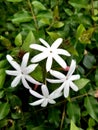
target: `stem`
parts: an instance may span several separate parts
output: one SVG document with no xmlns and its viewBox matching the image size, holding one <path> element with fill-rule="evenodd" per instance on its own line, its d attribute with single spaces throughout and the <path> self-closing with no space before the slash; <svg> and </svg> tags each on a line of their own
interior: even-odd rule
<svg viewBox="0 0 98 130">
<path fill-rule="evenodd" d="M 93 17 L 94 15 L 94 9 L 93 0 L 91 0 L 91 4 L 92 8 L 91 10 L 92 12 Z"/>
<path fill-rule="evenodd" d="M 36 30 L 38 30 L 38 26 L 35 14 L 33 9 L 32 8 L 32 4 L 31 6 L 30 0 L 27 0 L 29 8 L 30 8 L 31 14 L 32 14 L 35 25 Z"/>
</svg>

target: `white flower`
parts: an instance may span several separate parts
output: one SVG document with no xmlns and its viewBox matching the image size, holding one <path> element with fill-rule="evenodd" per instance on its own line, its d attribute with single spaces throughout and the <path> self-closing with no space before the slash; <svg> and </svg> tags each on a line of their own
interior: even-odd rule
<svg viewBox="0 0 98 130">
<path fill-rule="evenodd" d="M 32 78 L 30 75 L 27 74 L 31 73 L 36 68 L 38 64 L 30 64 L 28 67 L 27 65 L 29 58 L 29 53 L 26 53 L 23 57 L 21 65 L 20 65 L 9 55 L 6 56 L 6 57 L 8 61 L 12 66 L 14 69 L 17 69 L 15 70 L 6 70 L 6 73 L 9 75 L 15 76 L 14 80 L 12 81 L 11 86 L 14 87 L 18 85 L 20 81 L 21 79 L 22 81 L 22 82 L 25 88 L 31 89 L 30 88 L 26 80 L 27 80 L 32 83 L 35 84 L 41 85 L 40 84 L 40 83 Z"/>
<path fill-rule="evenodd" d="M 46 65 L 46 70 L 49 71 L 50 70 L 52 65 L 53 60 L 54 58 L 56 62 L 64 68 L 66 68 L 66 66 L 67 66 L 65 62 L 59 55 L 59 54 L 63 55 L 70 56 L 69 52 L 63 49 L 58 48 L 62 42 L 62 38 L 59 38 L 55 41 L 54 42 L 51 46 L 44 40 L 40 38 L 39 41 L 40 39 L 40 41 L 44 46 L 36 44 L 32 44 L 31 43 L 30 48 L 35 49 L 41 51 L 41 53 L 35 56 L 31 59 L 31 62 L 38 62 L 46 58 L 47 58 Z"/>
<path fill-rule="evenodd" d="M 61 96 L 62 94 L 63 93 L 58 93 L 58 91 L 54 90 L 56 91 L 53 91 L 49 96 L 49 91 L 46 85 L 43 84 L 41 87 L 42 95 L 38 93 L 33 90 L 29 89 L 30 93 L 34 96 L 40 99 L 32 103 L 29 104 L 34 106 L 39 105 L 41 104 L 42 108 L 43 107 L 47 106 L 48 103 L 53 104 L 55 104 L 56 103 L 54 99 L 55 99 Z"/>
<path fill-rule="evenodd" d="M 73 81 L 79 79 L 80 77 L 80 75 L 76 74 L 78 75 L 71 75 L 74 73 L 76 66 L 76 62 L 73 60 L 72 60 L 69 70 L 66 76 L 60 72 L 54 70 L 50 70 L 51 75 L 52 75 L 57 78 L 59 79 L 48 79 L 47 77 L 47 81 L 53 83 L 62 83 L 62 84 L 58 89 L 58 91 L 62 92 L 60 91 L 64 90 L 64 97 L 68 97 L 69 95 L 69 88 L 71 87 L 74 91 L 78 91 L 78 87 L 73 83 Z"/>
</svg>

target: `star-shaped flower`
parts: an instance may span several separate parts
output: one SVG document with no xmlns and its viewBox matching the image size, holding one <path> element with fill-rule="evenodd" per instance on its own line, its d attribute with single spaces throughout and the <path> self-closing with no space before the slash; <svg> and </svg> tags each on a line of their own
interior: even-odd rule
<svg viewBox="0 0 98 130">
<path fill-rule="evenodd" d="M 49 91 L 46 85 L 44 83 L 41 87 L 42 95 L 38 93 L 33 90 L 29 89 L 30 93 L 34 96 L 40 99 L 32 103 L 29 104 L 33 106 L 40 105 L 40 103 L 42 107 L 46 107 L 48 103 L 53 104 L 55 104 L 56 103 L 54 99 L 55 99 L 61 96 L 62 94 L 63 93 L 58 93 L 58 91 L 54 90 L 56 91 L 54 91 L 50 94 L 49 95 Z"/>
<path fill-rule="evenodd" d="M 77 75 L 73 75 L 74 72 L 76 67 L 76 63 L 73 59 L 69 68 L 69 70 L 66 76 L 60 72 L 58 72 L 60 71 L 50 70 L 51 75 L 52 75 L 58 79 L 48 79 L 47 77 L 47 81 L 51 83 L 62 83 L 62 84 L 58 89 L 58 91 L 62 92 L 60 91 L 64 90 L 64 96 L 65 98 L 69 96 L 69 88 L 71 87 L 74 91 L 78 91 L 78 87 L 72 82 L 75 80 L 76 80 L 80 78 L 80 75 L 76 74 Z"/>
<path fill-rule="evenodd" d="M 55 41 L 54 42 L 51 46 L 44 40 L 40 38 L 39 41 L 40 39 L 40 41 L 44 46 L 36 44 L 32 44 L 31 43 L 30 48 L 35 49 L 41 51 L 41 53 L 35 56 L 31 59 L 31 62 L 38 62 L 46 58 L 47 58 L 46 64 L 46 68 L 47 72 L 50 70 L 52 65 L 53 59 L 60 65 L 64 68 L 66 68 L 66 66 L 67 66 L 65 62 L 59 55 L 59 54 L 63 55 L 70 56 L 69 52 L 63 49 L 58 48 L 62 42 L 62 38 L 59 38 Z"/>
<path fill-rule="evenodd" d="M 6 70 L 6 72 L 8 75 L 15 76 L 15 77 L 11 84 L 12 87 L 16 87 L 19 83 L 21 79 L 22 81 L 22 82 L 25 88 L 30 89 L 30 87 L 28 83 L 26 82 L 28 81 L 34 84 L 36 84 L 40 85 L 42 83 L 40 83 L 31 77 L 29 74 L 30 73 L 36 68 L 38 64 L 31 64 L 28 66 L 27 66 L 29 58 L 29 53 L 27 53 L 23 56 L 22 61 L 20 66 L 10 55 L 7 55 L 6 57 L 8 61 L 12 66 L 14 69 L 17 69 L 15 70 Z"/>
</svg>

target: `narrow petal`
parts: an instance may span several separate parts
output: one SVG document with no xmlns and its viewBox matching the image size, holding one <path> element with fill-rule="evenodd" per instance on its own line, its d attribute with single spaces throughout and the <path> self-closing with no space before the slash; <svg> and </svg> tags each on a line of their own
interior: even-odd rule
<svg viewBox="0 0 98 130">
<path fill-rule="evenodd" d="M 46 64 L 46 68 L 47 72 L 51 69 L 52 63 L 53 60 L 51 54 L 47 59 Z"/>
<path fill-rule="evenodd" d="M 69 84 L 65 86 L 64 89 L 64 96 L 66 99 L 69 95 Z"/>
<path fill-rule="evenodd" d="M 50 48 L 49 44 L 43 39 L 41 38 L 39 38 L 40 42 L 48 48 Z"/>
<path fill-rule="evenodd" d="M 31 48 L 36 50 L 43 51 L 47 48 L 46 47 L 36 44 L 31 44 L 30 47 Z"/>
<path fill-rule="evenodd" d="M 51 83 L 62 83 L 63 81 L 62 80 L 50 79 L 46 78 L 47 81 Z"/>
<path fill-rule="evenodd" d="M 41 105 L 42 107 L 46 107 L 48 103 L 48 99 L 44 99 L 44 100 Z"/>
<path fill-rule="evenodd" d="M 62 55 L 69 56 L 70 56 L 70 53 L 67 51 L 63 49 L 57 49 L 57 53 Z"/>
<path fill-rule="evenodd" d="M 54 55 L 54 57 L 53 57 L 55 60 L 62 68 L 66 68 L 67 66 L 65 61 L 58 55 Z"/>
<path fill-rule="evenodd" d="M 63 40 L 62 38 L 58 38 L 58 39 L 54 41 L 51 47 L 53 49 L 57 49 L 59 47 Z"/>
<path fill-rule="evenodd" d="M 34 106 L 42 104 L 42 103 L 44 99 L 41 99 L 32 103 L 28 103 L 33 106 Z"/>
<path fill-rule="evenodd" d="M 56 90 L 59 92 L 60 92 L 66 87 L 67 81 L 63 82 L 61 86 Z"/>
<path fill-rule="evenodd" d="M 76 65 L 76 61 L 74 60 L 72 60 L 69 70 L 67 74 L 67 77 L 70 77 L 73 73 L 75 71 Z"/>
<path fill-rule="evenodd" d="M 70 78 L 71 82 L 72 81 L 80 79 L 80 75 L 76 74 L 78 75 L 72 75 Z"/>
<path fill-rule="evenodd" d="M 52 70 L 50 70 L 50 74 L 59 79 L 65 79 L 65 75 L 58 71 Z"/>
<path fill-rule="evenodd" d="M 41 52 L 43 53 L 38 54 L 31 59 L 31 62 L 38 62 L 46 58 L 47 58 L 48 54 Z"/>
<path fill-rule="evenodd" d="M 43 98 L 43 96 L 35 91 L 31 89 L 29 89 L 29 92 L 34 96 L 38 98 Z"/>
<path fill-rule="evenodd" d="M 15 77 L 11 84 L 11 87 L 16 87 L 19 83 L 21 79 L 21 75 L 20 75 L 16 77 Z"/>
<path fill-rule="evenodd" d="M 27 74 L 28 74 L 34 71 L 35 69 L 38 65 L 39 64 L 33 64 L 29 65 L 27 68 L 26 66 L 26 70 Z"/>
<path fill-rule="evenodd" d="M 78 87 L 72 82 L 70 82 L 70 86 L 74 91 L 78 91 Z"/>
<path fill-rule="evenodd" d="M 52 99 L 48 99 L 48 102 L 51 104 L 55 104 L 56 102 L 56 101 Z"/>
<path fill-rule="evenodd" d="M 30 75 L 25 75 L 25 78 L 30 82 L 34 84 L 41 85 L 41 83 L 32 78 Z"/>
<path fill-rule="evenodd" d="M 23 75 L 22 77 L 22 83 L 25 88 L 30 89 L 30 87 L 25 78 L 24 77 Z"/>
<path fill-rule="evenodd" d="M 18 71 L 10 70 L 6 70 L 6 73 L 9 75 L 14 76 L 16 76 L 20 73 Z"/>
<path fill-rule="evenodd" d="M 20 65 L 9 55 L 6 56 L 6 57 L 8 61 L 12 66 L 14 68 L 17 70 L 20 70 Z"/>
<path fill-rule="evenodd" d="M 57 91 L 59 90 L 57 89 L 53 91 L 49 96 L 50 99 L 55 99 L 61 96 L 62 94 L 62 92 L 61 91 Z"/>
<path fill-rule="evenodd" d="M 22 57 L 21 68 L 25 68 L 27 66 L 29 58 L 29 53 L 25 53 L 27 54 L 24 54 L 23 59 Z"/>
<path fill-rule="evenodd" d="M 47 86 L 43 84 L 41 87 L 42 93 L 44 97 L 48 97 L 49 93 Z"/>
</svg>

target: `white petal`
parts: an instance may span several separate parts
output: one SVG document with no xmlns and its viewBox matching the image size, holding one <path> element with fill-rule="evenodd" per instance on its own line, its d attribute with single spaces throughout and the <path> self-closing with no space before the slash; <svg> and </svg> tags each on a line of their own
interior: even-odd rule
<svg viewBox="0 0 98 130">
<path fill-rule="evenodd" d="M 76 61 L 74 60 L 72 60 L 69 70 L 67 74 L 67 77 L 70 77 L 73 73 L 75 71 L 76 65 Z"/>
<path fill-rule="evenodd" d="M 51 55 L 47 58 L 46 64 L 46 68 L 47 72 L 51 69 L 53 59 Z"/>
<path fill-rule="evenodd" d="M 46 85 L 42 85 L 41 87 L 42 93 L 44 97 L 48 97 L 49 93 L 48 89 Z"/>
<path fill-rule="evenodd" d="M 61 86 L 56 90 L 59 92 L 60 92 L 64 89 L 66 85 L 66 81 L 64 82 L 63 82 Z"/>
<path fill-rule="evenodd" d="M 46 99 L 45 98 L 41 105 L 42 107 L 46 107 L 48 103 L 48 100 Z"/>
<path fill-rule="evenodd" d="M 35 69 L 38 65 L 39 64 L 33 64 L 29 65 L 27 68 L 26 66 L 26 70 L 27 74 L 28 74 L 34 71 Z"/>
<path fill-rule="evenodd" d="M 36 50 L 43 51 L 46 49 L 45 47 L 37 44 L 31 44 L 30 47 L 31 48 Z"/>
<path fill-rule="evenodd" d="M 64 96 L 66 99 L 69 95 L 69 82 L 66 82 L 65 86 L 64 87 Z"/>
<path fill-rule="evenodd" d="M 51 47 L 53 49 L 57 49 L 59 47 L 63 40 L 62 38 L 57 38 L 59 39 L 55 40 Z"/>
<path fill-rule="evenodd" d="M 50 99 L 55 99 L 61 96 L 62 94 L 62 92 L 61 91 L 57 91 L 59 90 L 57 89 L 53 91 L 49 96 Z"/>
<path fill-rule="evenodd" d="M 25 78 L 24 77 L 23 75 L 22 77 L 22 83 L 25 88 L 30 89 L 30 87 Z"/>
<path fill-rule="evenodd" d="M 55 104 L 56 102 L 56 101 L 52 99 L 48 99 L 48 102 L 51 104 Z"/>
<path fill-rule="evenodd" d="M 34 79 L 30 76 L 29 75 L 25 75 L 25 78 L 30 82 L 34 84 L 41 85 L 41 83 L 40 83 Z"/>
<path fill-rule="evenodd" d="M 27 66 L 29 58 L 29 53 L 25 53 L 27 54 L 24 54 L 23 59 L 22 57 L 21 68 L 25 68 Z"/>
<path fill-rule="evenodd" d="M 47 81 L 51 83 L 62 83 L 63 81 L 62 80 L 50 79 L 46 78 Z"/>
<path fill-rule="evenodd" d="M 63 49 L 57 49 L 57 53 L 62 55 L 69 56 L 70 56 L 70 53 L 67 51 Z"/>
<path fill-rule="evenodd" d="M 40 105 L 43 101 L 45 99 L 41 99 L 32 103 L 28 103 L 33 106 Z"/>
<path fill-rule="evenodd" d="M 55 60 L 62 68 L 66 68 L 67 66 L 65 61 L 58 55 L 54 55 L 54 57 L 53 57 Z"/>
<path fill-rule="evenodd" d="M 39 38 L 40 42 L 48 48 L 50 48 L 49 44 L 43 39 L 41 38 Z"/>
<path fill-rule="evenodd" d="M 50 70 L 50 74 L 59 79 L 65 79 L 66 78 L 65 75 L 58 71 L 52 70 Z"/>
<path fill-rule="evenodd" d="M 35 91 L 30 89 L 29 88 L 29 92 L 34 96 L 38 98 L 43 98 L 43 96 Z"/>
<path fill-rule="evenodd" d="M 80 75 L 76 74 L 78 75 L 72 75 L 70 78 L 71 82 L 72 81 L 79 79 L 80 79 Z"/>
<path fill-rule="evenodd" d="M 21 79 L 21 78 L 20 74 L 19 76 L 15 77 L 11 84 L 12 87 L 16 87 L 19 83 Z"/>
<path fill-rule="evenodd" d="M 18 71 L 10 70 L 6 70 L 6 73 L 9 75 L 16 76 L 20 73 Z"/>
<path fill-rule="evenodd" d="M 31 62 L 38 62 L 46 58 L 47 58 L 48 54 L 41 52 L 43 53 L 38 54 L 31 59 Z"/>
<path fill-rule="evenodd" d="M 78 87 L 72 82 L 70 82 L 70 86 L 74 91 L 78 91 Z"/>
<path fill-rule="evenodd" d="M 15 61 L 14 60 L 10 55 L 7 55 L 6 57 L 8 61 L 16 70 L 20 70 L 20 65 Z"/>
</svg>

